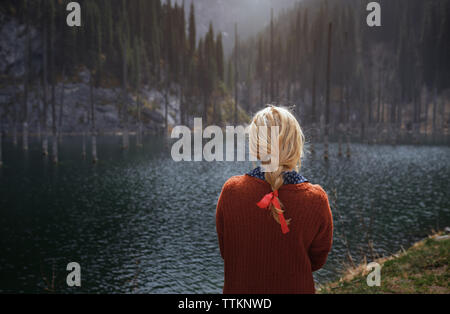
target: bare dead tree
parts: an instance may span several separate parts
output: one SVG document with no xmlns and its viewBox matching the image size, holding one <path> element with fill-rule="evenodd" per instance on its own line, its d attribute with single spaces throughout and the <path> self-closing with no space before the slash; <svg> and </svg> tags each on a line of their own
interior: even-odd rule
<svg viewBox="0 0 450 314">
<path fill-rule="evenodd" d="M 329 156 L 328 147 L 329 134 L 330 122 L 330 85 L 331 63 L 331 52 L 332 46 L 331 48 L 332 38 L 332 24 L 330 21 L 328 32 L 328 47 L 327 62 L 326 85 L 326 97 L 325 120 L 325 124 L 324 147 L 324 159 L 328 160 Z"/>
</svg>

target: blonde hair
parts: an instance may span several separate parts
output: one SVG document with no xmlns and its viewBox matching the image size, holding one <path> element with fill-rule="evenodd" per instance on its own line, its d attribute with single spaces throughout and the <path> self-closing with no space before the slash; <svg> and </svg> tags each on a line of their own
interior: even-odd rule
<svg viewBox="0 0 450 314">
<path fill-rule="evenodd" d="M 272 106 L 268 106 L 255 114 L 249 127 L 248 131 L 250 139 L 250 153 L 260 160 L 264 163 L 264 156 L 260 156 L 260 151 L 266 151 L 269 155 L 272 151 L 271 127 L 278 126 L 278 166 L 276 170 L 271 172 L 265 172 L 265 179 L 270 184 L 273 191 L 277 191 L 284 183 L 283 172 L 295 169 L 299 171 L 301 164 L 305 139 L 301 128 L 297 120 L 294 116 L 287 108 Z M 270 209 L 275 220 L 280 223 L 278 214 L 284 212 L 282 209 L 278 210 L 270 203 Z M 259 127 L 265 127 L 266 132 L 259 132 Z M 260 136 L 265 133 L 268 136 Z M 284 207 L 278 198 L 282 208 Z M 285 222 L 291 223 L 290 219 Z"/>
</svg>

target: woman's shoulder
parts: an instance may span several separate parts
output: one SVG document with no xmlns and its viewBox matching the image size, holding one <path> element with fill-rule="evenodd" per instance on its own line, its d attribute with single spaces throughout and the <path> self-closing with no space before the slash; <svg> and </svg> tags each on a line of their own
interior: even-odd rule
<svg viewBox="0 0 450 314">
<path fill-rule="evenodd" d="M 314 199 L 324 199 L 328 200 L 328 196 L 326 192 L 321 185 L 317 184 L 314 184 L 310 182 L 304 182 L 304 183 L 293 185 L 285 185 L 286 189 L 294 190 L 303 192 L 303 196 L 305 196 Z"/>
<path fill-rule="evenodd" d="M 270 185 L 265 181 L 245 174 L 243 175 L 239 175 L 230 177 L 224 184 L 222 188 L 222 194 L 224 195 L 237 194 L 241 195 L 247 193 L 259 193 L 259 192 L 263 193 L 270 189 Z"/>
<path fill-rule="evenodd" d="M 239 175 L 237 176 L 233 176 L 228 179 L 224 184 L 222 190 L 225 190 L 230 191 L 240 189 L 240 188 L 248 186 L 249 183 L 251 179 L 252 178 L 246 175 Z"/>
<path fill-rule="evenodd" d="M 328 216 L 330 209 L 329 201 L 327 193 L 321 185 L 308 182 L 303 183 L 295 185 L 287 185 L 283 187 L 287 192 L 283 197 L 289 197 L 293 202 L 298 203 L 307 204 L 311 208 L 315 208 L 314 212 L 316 212 L 324 216 Z"/>
</svg>

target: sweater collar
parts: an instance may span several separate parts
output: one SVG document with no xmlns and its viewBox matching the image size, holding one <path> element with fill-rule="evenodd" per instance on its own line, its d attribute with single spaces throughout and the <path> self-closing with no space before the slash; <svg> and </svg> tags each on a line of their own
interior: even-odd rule
<svg viewBox="0 0 450 314">
<path fill-rule="evenodd" d="M 295 171 L 285 171 L 287 172 L 283 172 L 283 176 L 284 182 L 285 185 L 290 184 L 298 184 L 306 182 L 308 182 L 308 180 L 304 177 Z M 263 171 L 262 173 L 261 167 L 258 167 L 246 174 L 248 175 L 265 181 L 265 176 Z"/>
</svg>

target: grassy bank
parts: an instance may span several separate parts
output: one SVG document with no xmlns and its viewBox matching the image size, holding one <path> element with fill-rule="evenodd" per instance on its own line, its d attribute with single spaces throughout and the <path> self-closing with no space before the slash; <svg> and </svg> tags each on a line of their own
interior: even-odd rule
<svg viewBox="0 0 450 314">
<path fill-rule="evenodd" d="M 450 259 L 450 238 L 448 235 L 436 234 L 415 244 L 407 250 L 399 253 L 390 257 L 380 259 L 375 261 L 381 265 L 381 286 L 368 287 L 366 280 L 367 276 L 370 272 L 366 270 L 366 265 L 361 265 L 355 269 L 350 269 L 346 271 L 339 281 L 330 283 L 319 288 L 317 292 L 324 294 L 358 294 L 411 293 L 428 294 L 441 293 L 446 294 L 450 293 L 450 271 L 448 267 Z"/>
</svg>

